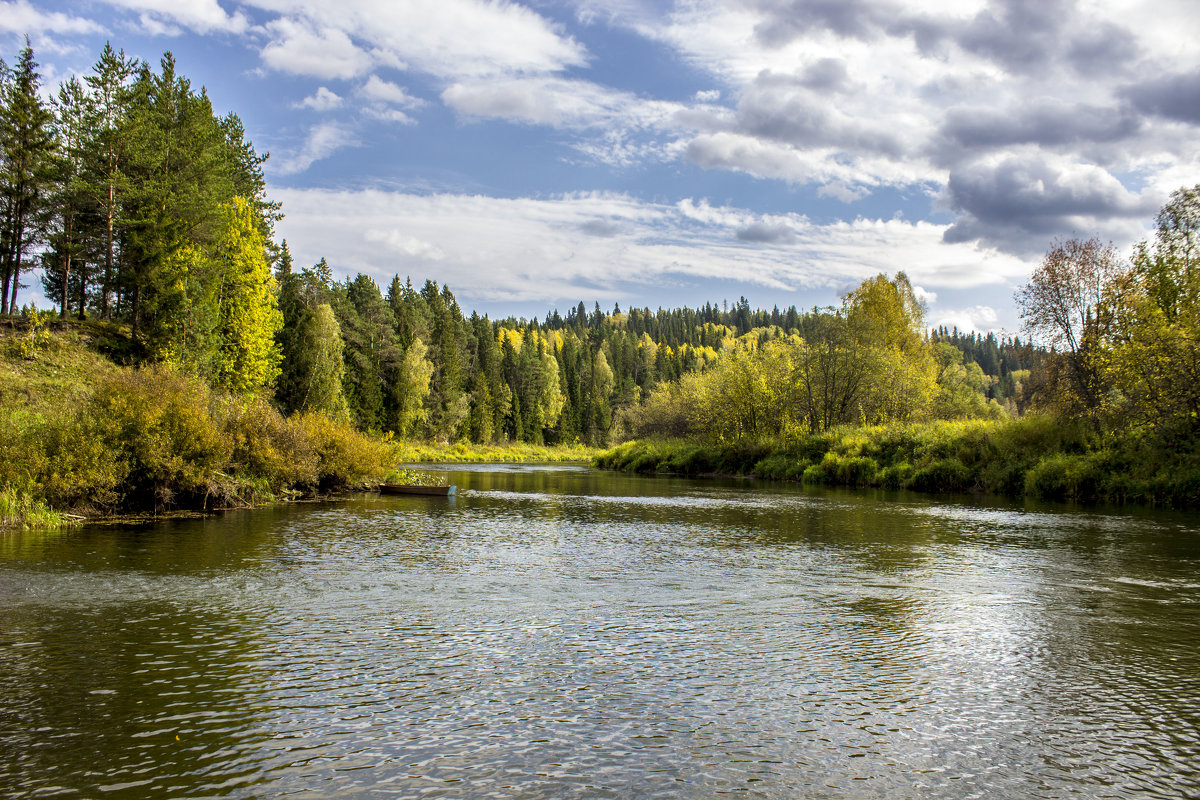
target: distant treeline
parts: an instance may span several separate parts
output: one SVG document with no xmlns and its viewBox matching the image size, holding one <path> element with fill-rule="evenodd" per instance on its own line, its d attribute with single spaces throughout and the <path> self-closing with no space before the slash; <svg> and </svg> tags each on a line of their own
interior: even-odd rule
<svg viewBox="0 0 1200 800">
<path fill-rule="evenodd" d="M 277 274 L 283 325 L 278 338 L 284 358 L 275 396 L 285 411 L 320 410 L 334 417 L 348 416 L 358 427 L 402 437 L 455 441 L 607 444 L 624 436 L 652 432 L 658 400 L 684 383 L 717 383 L 735 365 L 762 364 L 767 353 L 804 353 L 827 345 L 821 356 L 844 375 L 824 374 L 821 392 L 839 392 L 837 410 L 791 422 L 813 430 L 862 419 L 996 416 L 1019 407 L 1023 382 L 1045 354 L 1020 340 L 940 330 L 926 336 L 919 331 L 920 311 L 902 275 L 893 282 L 881 276 L 864 283 L 862 309 L 910 298 L 898 331 L 866 312 L 846 318 L 840 309 L 754 311 L 743 297 L 730 310 L 707 304 L 702 308 L 588 310 L 583 303 L 565 313 L 551 311 L 544 321 L 465 315 L 450 288 L 428 279 L 419 289 L 395 276 L 384 292 L 365 274 L 337 283 L 326 261 L 296 272 L 285 242 Z M 866 372 L 911 373 L 910 397 L 895 397 L 889 409 L 874 407 Z M 760 400 L 795 383 L 791 373 L 760 377 Z M 782 410 L 762 422 L 762 431 L 788 417 Z M 897 350 L 887 337 L 905 337 L 905 349 Z M 722 417 L 737 418 L 737 408 L 726 405 Z M 703 404 L 689 401 L 689 413 Z"/>
</svg>

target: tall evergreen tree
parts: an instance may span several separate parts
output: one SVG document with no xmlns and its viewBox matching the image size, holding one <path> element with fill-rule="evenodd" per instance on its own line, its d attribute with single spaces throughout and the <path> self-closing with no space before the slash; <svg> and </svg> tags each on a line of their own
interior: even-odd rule
<svg viewBox="0 0 1200 800">
<path fill-rule="evenodd" d="M 101 261 L 97 303 L 102 317 L 109 318 L 113 310 L 111 304 L 116 284 L 116 277 L 121 208 L 129 182 L 127 171 L 131 148 L 125 134 L 133 96 L 129 82 L 138 68 L 138 62 L 125 56 L 124 51 L 114 52 L 110 44 L 106 43 L 99 59 L 93 67 L 93 73 L 84 79 L 89 91 L 91 134 L 85 148 L 84 186 L 96 210 Z"/>
<path fill-rule="evenodd" d="M 3 84 L 0 96 L 0 287 L 0 313 L 16 312 L 21 272 L 28 267 L 31 247 L 43 232 L 42 225 L 52 186 L 56 145 L 53 127 L 53 115 L 39 97 L 39 75 L 31 46 L 27 40 L 10 79 Z"/>
</svg>

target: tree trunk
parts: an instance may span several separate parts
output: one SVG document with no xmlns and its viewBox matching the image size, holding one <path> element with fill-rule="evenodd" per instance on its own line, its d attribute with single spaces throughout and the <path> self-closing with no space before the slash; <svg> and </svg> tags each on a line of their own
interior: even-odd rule
<svg viewBox="0 0 1200 800">
<path fill-rule="evenodd" d="M 106 240 L 105 263 L 101 304 L 101 315 L 105 320 L 110 318 L 109 302 L 112 279 L 114 233 L 113 205 L 115 194 L 115 186 L 110 182 L 108 186 L 109 201 L 106 210 Z"/>
<path fill-rule="evenodd" d="M 86 296 L 86 281 L 81 280 L 80 285 L 78 309 L 78 318 L 81 322 L 85 320 Z"/>
<path fill-rule="evenodd" d="M 69 278 L 71 265 L 72 221 L 71 215 L 67 213 L 64 228 L 64 259 L 61 288 L 60 318 L 66 320 L 69 307 L 68 301 L 69 295 Z"/>
</svg>

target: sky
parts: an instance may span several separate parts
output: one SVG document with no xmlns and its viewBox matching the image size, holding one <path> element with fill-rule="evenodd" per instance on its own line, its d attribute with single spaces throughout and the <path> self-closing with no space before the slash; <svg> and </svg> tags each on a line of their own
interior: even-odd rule
<svg viewBox="0 0 1200 800">
<path fill-rule="evenodd" d="M 67 76 L 88 74 L 105 42 L 156 65 L 164 51 L 174 53 L 180 73 L 206 89 L 218 113 L 237 112 L 265 163 L 269 197 L 284 204 L 276 236 L 286 239 L 299 267 L 326 257 L 339 279 L 365 272 L 385 289 L 393 275 L 448 284 L 467 312 L 534 317 L 577 305 L 672 307 L 748 300 L 753 308 L 827 306 L 868 276 L 905 271 L 928 306 L 927 323 L 1012 334 L 1021 332 L 1014 296 L 1056 238 L 1100 236 L 1124 253 L 1151 231 L 1155 214 L 1175 189 L 1200 183 L 1200 13 L 1195 0 L 730 0 L 245 0 L 0 0 L 0 53 L 11 65 L 28 34 L 48 92 Z"/>
</svg>

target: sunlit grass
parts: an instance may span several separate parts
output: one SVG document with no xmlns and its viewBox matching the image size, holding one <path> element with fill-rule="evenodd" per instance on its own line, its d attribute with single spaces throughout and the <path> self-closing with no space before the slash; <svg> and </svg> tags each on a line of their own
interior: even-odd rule
<svg viewBox="0 0 1200 800">
<path fill-rule="evenodd" d="M 20 528 L 37 529 L 59 529 L 71 524 L 71 520 L 46 506 L 43 502 L 36 500 L 10 487 L 0 488 L 0 530 Z"/>
<path fill-rule="evenodd" d="M 814 484 L 876 487 L 934 492 L 980 492 L 1049 499 L 1130 502 L 1189 508 L 1200 507 L 1200 458 L 1195 441 L 1168 432 L 1103 435 L 1077 421 L 1034 415 L 1019 419 L 947 421 L 844 428 L 785 440 L 723 443 L 704 443 L 677 439 L 631 441 L 598 454 L 594 463 L 600 467 L 635 472 L 691 475 L 734 474 Z"/>
<path fill-rule="evenodd" d="M 559 462 L 588 463 L 599 453 L 601 449 L 578 445 L 547 446 L 516 442 L 500 445 L 490 445 L 459 443 L 444 445 L 414 442 L 404 442 L 396 444 L 396 455 L 399 463 L 482 463 Z"/>
</svg>

